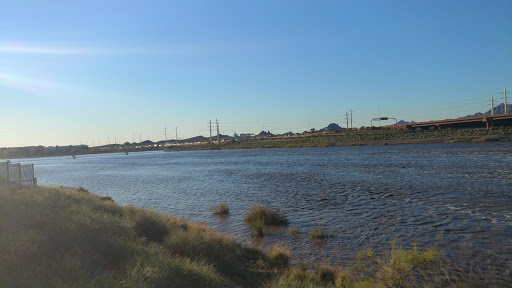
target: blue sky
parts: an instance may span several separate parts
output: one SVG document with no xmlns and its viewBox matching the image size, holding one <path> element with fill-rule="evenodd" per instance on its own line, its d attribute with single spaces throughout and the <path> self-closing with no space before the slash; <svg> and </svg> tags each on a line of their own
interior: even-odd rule
<svg viewBox="0 0 512 288">
<path fill-rule="evenodd" d="M 179 139 L 209 134 L 207 121 L 219 119 L 221 134 L 258 132 L 264 129 L 275 133 L 300 132 L 313 128 L 320 129 L 332 122 L 345 126 L 345 112 L 353 110 L 353 126 L 369 126 L 371 117 L 383 116 L 419 121 L 452 118 L 490 110 L 490 97 L 494 96 L 496 105 L 503 102 L 503 89 L 512 87 L 512 1 L 164 1 L 23 1 L 0 0 L 0 147 L 39 145 L 100 144 L 146 139 L 155 141 L 164 139 L 164 127 L 168 128 L 169 139 L 175 138 L 177 126 Z"/>
</svg>

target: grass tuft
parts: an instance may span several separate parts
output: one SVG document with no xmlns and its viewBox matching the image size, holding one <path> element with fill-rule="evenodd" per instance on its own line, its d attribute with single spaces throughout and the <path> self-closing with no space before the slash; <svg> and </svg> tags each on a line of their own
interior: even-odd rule
<svg viewBox="0 0 512 288">
<path fill-rule="evenodd" d="M 300 233 L 300 231 L 297 225 L 296 225 L 292 227 L 291 230 L 291 234 L 296 237 L 298 237 Z"/>
<path fill-rule="evenodd" d="M 264 226 L 262 221 L 256 221 L 251 224 L 252 226 L 252 235 L 256 237 L 263 237 L 264 235 Z"/>
<path fill-rule="evenodd" d="M 328 265 L 322 264 L 317 268 L 316 275 L 318 282 L 320 282 L 326 285 L 334 285 L 336 280 L 336 273 L 335 269 Z"/>
<path fill-rule="evenodd" d="M 288 226 L 288 221 L 286 217 L 283 213 L 276 209 L 268 208 L 261 206 L 256 206 L 251 208 L 246 217 L 245 216 L 245 221 L 251 223 L 260 222 L 264 225 L 275 226 Z"/>
<path fill-rule="evenodd" d="M 317 240 L 322 240 L 328 237 L 328 236 L 323 229 L 324 228 L 319 227 L 315 227 L 310 231 L 310 235 L 312 239 Z"/>
<path fill-rule="evenodd" d="M 274 269 L 279 270 L 283 270 L 289 267 L 289 261 L 291 256 L 291 252 L 289 250 L 282 246 L 276 245 L 271 248 L 269 252 L 270 255 L 269 260 L 270 260 L 270 264 Z"/>
<path fill-rule="evenodd" d="M 77 189 L 77 192 L 82 193 L 89 193 L 89 191 L 81 186 L 80 185 Z"/>
<path fill-rule="evenodd" d="M 221 216 L 225 216 L 229 215 L 229 208 L 227 204 L 223 201 L 222 200 L 214 209 L 213 214 L 216 215 Z"/>
</svg>

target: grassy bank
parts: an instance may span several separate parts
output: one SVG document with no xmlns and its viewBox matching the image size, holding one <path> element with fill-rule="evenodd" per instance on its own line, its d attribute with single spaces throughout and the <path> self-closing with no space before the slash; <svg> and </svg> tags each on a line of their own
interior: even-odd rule
<svg viewBox="0 0 512 288">
<path fill-rule="evenodd" d="M 175 217 L 133 207 L 120 207 L 108 197 L 102 197 L 89 193 L 86 189 L 46 188 L 24 189 L 20 191 L 4 187 L 0 189 L 0 287 L 237 287 L 254 287 L 260 285 L 270 276 L 255 263 L 265 264 L 266 257 L 260 250 L 238 244 L 232 237 L 220 234 L 201 224 L 195 224 Z"/>
<path fill-rule="evenodd" d="M 356 130 L 309 134 L 305 135 L 284 137 L 272 137 L 256 139 L 244 139 L 221 142 L 220 144 L 201 144 L 169 146 L 168 151 L 208 150 L 225 149 L 245 149 L 268 148 L 290 148 L 313 147 L 351 146 L 374 145 L 410 144 L 439 143 L 476 142 L 501 141 L 510 141 L 512 138 L 512 128 L 508 127 L 500 127 L 502 128 L 485 129 L 481 128 L 467 129 L 430 129 L 424 130 L 420 129 L 400 130 Z"/>
<path fill-rule="evenodd" d="M 110 197 L 94 195 L 83 189 L 40 187 L 23 189 L 0 187 L 0 287 L 414 287 L 423 281 L 417 277 L 424 267 L 437 267 L 439 254 L 438 250 L 405 250 L 394 245 L 390 254 L 383 258 L 370 251 L 364 251 L 352 267 L 342 268 L 322 265 L 310 270 L 303 267 L 289 268 L 289 259 L 294 256 L 283 246 L 276 246 L 266 252 L 256 248 L 242 245 L 230 236 L 220 234 L 203 225 L 159 213 L 130 206 L 126 207 L 119 206 Z M 284 219 L 280 213 L 276 219 Z M 432 275 L 439 274 L 437 268 Z"/>
</svg>

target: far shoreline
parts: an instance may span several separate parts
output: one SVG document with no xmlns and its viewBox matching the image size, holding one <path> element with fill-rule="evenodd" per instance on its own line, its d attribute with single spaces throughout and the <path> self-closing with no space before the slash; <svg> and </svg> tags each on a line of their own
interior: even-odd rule
<svg viewBox="0 0 512 288">
<path fill-rule="evenodd" d="M 397 130 L 360 130 L 332 133 L 314 133 L 305 135 L 239 139 L 224 140 L 219 143 L 195 143 L 175 144 L 164 147 L 141 147 L 133 149 L 128 146 L 118 146 L 114 149 L 83 148 L 77 151 L 67 152 L 38 154 L 20 153 L 7 156 L 0 154 L 1 160 L 69 156 L 123 153 L 127 154 L 140 152 L 157 151 L 173 152 L 184 151 L 251 149 L 294 148 L 362 146 L 404 145 L 415 144 L 426 144 L 484 142 L 512 142 L 512 127 L 504 127 L 496 129 L 454 129 L 432 130 L 415 130 L 411 131 Z M 27 147 L 19 147 L 20 150 Z"/>
</svg>

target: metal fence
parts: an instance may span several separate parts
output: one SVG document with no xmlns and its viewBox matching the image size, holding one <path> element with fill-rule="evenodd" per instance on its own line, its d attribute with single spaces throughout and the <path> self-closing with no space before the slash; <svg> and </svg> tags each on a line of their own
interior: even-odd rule
<svg viewBox="0 0 512 288">
<path fill-rule="evenodd" d="M 16 184 L 22 186 L 37 186 L 37 180 L 34 174 L 34 164 L 28 164 L 12 163 L 9 161 L 6 162 L 0 162 L 0 183 L 7 184 Z"/>
</svg>

